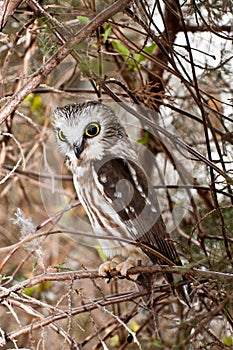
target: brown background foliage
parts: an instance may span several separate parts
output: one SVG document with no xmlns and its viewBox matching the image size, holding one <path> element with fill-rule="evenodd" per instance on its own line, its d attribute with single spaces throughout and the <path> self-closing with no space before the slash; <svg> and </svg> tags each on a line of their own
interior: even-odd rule
<svg viewBox="0 0 233 350">
<path fill-rule="evenodd" d="M 0 170 L 1 174 L 0 185 L 1 284 L 0 291 L 0 347 L 7 349 L 50 349 L 218 349 L 231 348 L 233 343 L 232 290 L 233 284 L 232 163 L 233 159 L 232 108 L 232 3 L 228 1 L 172 1 L 168 0 L 110 1 L 93 0 L 67 1 L 7 0 L 1 3 L 0 24 L 0 62 L 1 66 L 0 99 Z M 169 286 L 159 278 L 152 294 L 154 301 L 150 309 L 142 312 L 141 296 L 152 291 L 137 291 L 132 281 L 120 279 L 114 274 L 108 285 L 98 274 L 96 270 L 104 257 L 93 237 L 84 212 L 75 195 L 70 174 L 66 170 L 53 142 L 51 127 L 51 112 L 57 105 L 94 99 L 99 100 L 112 106 L 125 123 L 125 113 L 131 118 L 128 127 L 132 137 L 150 151 L 150 160 L 145 159 L 148 152 L 144 153 L 145 167 L 152 178 L 162 200 L 163 214 L 187 269 L 176 272 L 186 274 L 193 282 L 193 304 L 186 308 L 171 292 Z M 131 270 L 131 274 L 143 271 L 158 276 L 169 267 L 141 267 Z M 185 211 L 175 224 L 175 207 L 179 212 L 184 207 Z M 141 123 L 134 134 L 131 129 L 137 119 Z"/>
</svg>

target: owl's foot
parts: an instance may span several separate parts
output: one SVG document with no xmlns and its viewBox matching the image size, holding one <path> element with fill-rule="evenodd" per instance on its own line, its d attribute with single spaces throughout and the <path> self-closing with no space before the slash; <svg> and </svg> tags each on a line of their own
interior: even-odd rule
<svg viewBox="0 0 233 350">
<path fill-rule="evenodd" d="M 137 266 L 137 260 L 135 260 L 135 256 L 131 256 L 133 257 L 129 257 L 124 261 L 120 263 L 116 266 L 116 269 L 119 274 L 124 277 L 127 277 L 132 280 L 136 281 L 137 277 L 137 275 L 132 275 L 128 274 L 128 270 L 133 267 Z"/>
<path fill-rule="evenodd" d="M 109 272 L 111 272 L 111 271 L 116 269 L 116 264 L 111 261 L 107 261 L 105 262 L 100 265 L 98 270 L 99 274 L 100 275 L 105 277 L 106 275 L 108 278 Z"/>
<path fill-rule="evenodd" d="M 116 268 L 122 261 L 122 257 L 120 256 L 115 256 L 112 260 L 108 261 L 107 261 L 103 263 L 99 266 L 99 275 L 108 277 L 111 275 L 109 274 L 112 270 L 116 270 Z"/>
<path fill-rule="evenodd" d="M 110 277 L 110 273 L 112 270 L 116 270 L 122 277 L 127 277 L 135 281 L 137 279 L 137 275 L 128 275 L 128 270 L 132 267 L 138 266 L 137 265 L 137 260 L 134 255 L 133 255 L 124 260 L 124 257 L 120 256 L 115 256 L 111 261 L 107 261 L 100 265 L 99 268 L 99 274 L 102 276 Z"/>
</svg>

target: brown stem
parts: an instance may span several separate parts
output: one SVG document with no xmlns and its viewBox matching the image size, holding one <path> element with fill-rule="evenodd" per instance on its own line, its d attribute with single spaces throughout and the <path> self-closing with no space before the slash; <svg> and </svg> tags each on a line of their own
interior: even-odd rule
<svg viewBox="0 0 233 350">
<path fill-rule="evenodd" d="M 79 31 L 76 36 L 67 42 L 40 68 L 37 71 L 31 78 L 29 78 L 23 86 L 15 92 L 10 101 L 3 106 L 0 112 L 0 124 L 2 124 L 7 117 L 12 113 L 13 113 L 18 106 L 25 98 L 28 94 L 32 92 L 34 88 L 40 84 L 57 66 L 61 62 L 65 59 L 72 50 L 74 45 L 76 45 L 87 39 L 92 33 L 108 19 L 120 11 L 121 11 L 131 2 L 127 0 L 119 0 L 114 2 L 99 13 L 85 26 Z"/>
</svg>

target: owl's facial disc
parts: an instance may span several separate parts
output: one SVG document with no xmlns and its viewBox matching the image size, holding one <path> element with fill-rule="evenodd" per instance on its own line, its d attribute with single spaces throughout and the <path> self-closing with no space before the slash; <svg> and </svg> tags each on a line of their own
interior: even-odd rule
<svg viewBox="0 0 233 350">
<path fill-rule="evenodd" d="M 88 139 L 91 139 L 95 137 L 99 134 L 101 129 L 100 124 L 96 122 L 92 122 L 87 125 L 85 129 L 81 143 L 76 142 L 73 144 L 73 148 L 75 155 L 78 158 L 76 159 L 80 159 L 81 153 L 84 151 L 85 147 L 88 143 Z"/>
</svg>

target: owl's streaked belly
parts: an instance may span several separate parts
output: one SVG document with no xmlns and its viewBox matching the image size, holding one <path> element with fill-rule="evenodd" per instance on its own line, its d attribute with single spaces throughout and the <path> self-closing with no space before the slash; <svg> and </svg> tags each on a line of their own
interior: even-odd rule
<svg viewBox="0 0 233 350">
<path fill-rule="evenodd" d="M 73 180 L 79 199 L 87 214 L 96 235 L 101 235 L 105 238 L 103 239 L 98 238 L 99 243 L 107 256 L 111 258 L 116 255 L 120 255 L 128 257 L 131 252 L 135 252 L 135 249 L 145 260 L 146 256 L 142 251 L 134 245 L 127 242 L 123 239 L 134 242 L 132 238 L 127 230 L 125 225 L 121 220 L 119 215 L 105 198 L 103 194 L 99 188 L 97 188 L 90 170 L 79 167 L 79 172 L 73 176 Z M 112 238 L 117 236 L 118 240 Z M 87 185 L 82 186 L 82 182 Z"/>
</svg>

